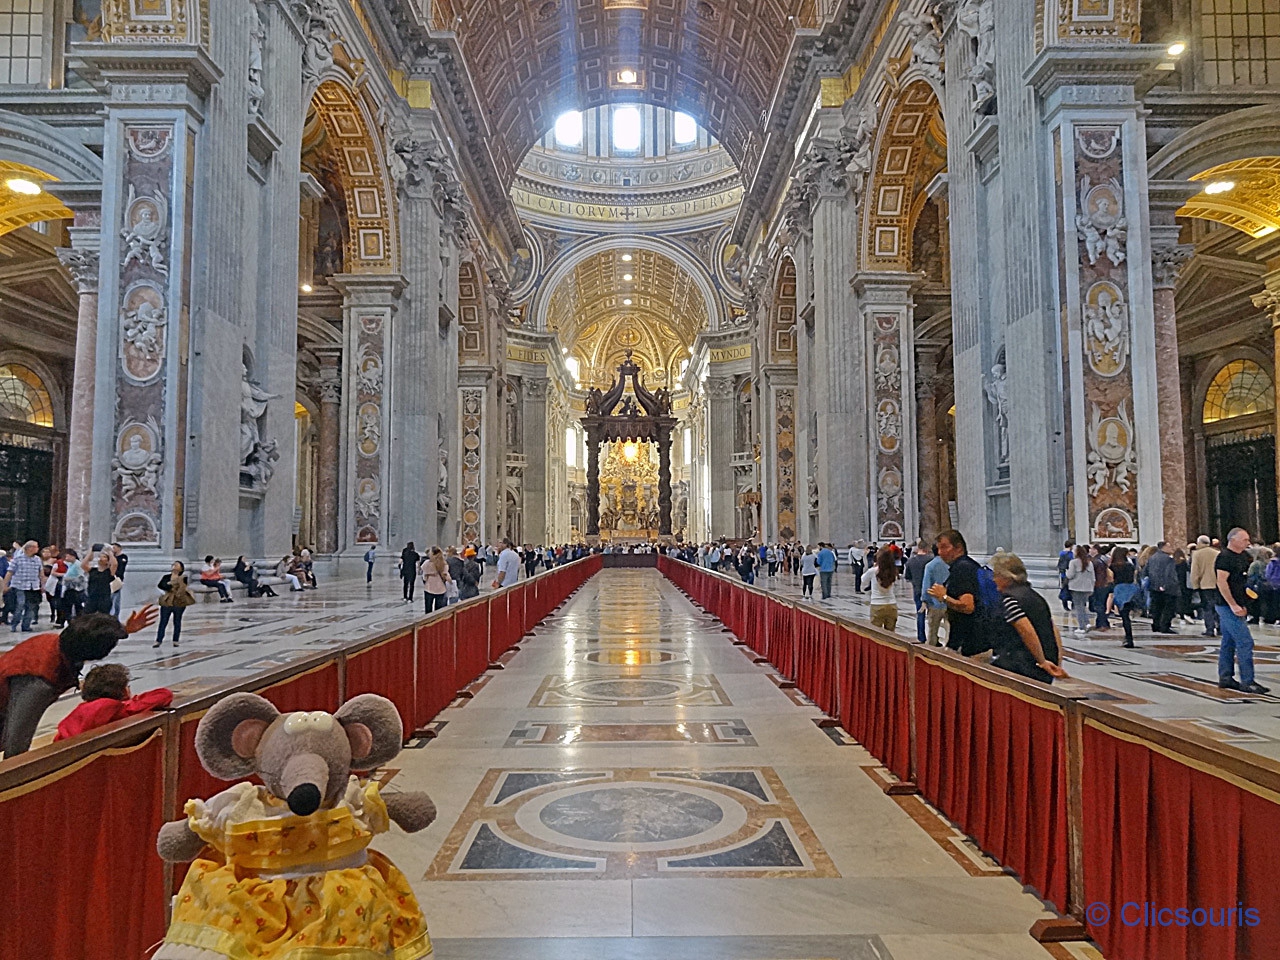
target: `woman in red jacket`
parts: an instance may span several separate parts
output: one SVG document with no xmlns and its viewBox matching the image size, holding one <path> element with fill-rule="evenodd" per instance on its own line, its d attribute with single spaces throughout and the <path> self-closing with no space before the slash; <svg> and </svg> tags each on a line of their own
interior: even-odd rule
<svg viewBox="0 0 1280 960">
<path fill-rule="evenodd" d="M 7 758 L 27 752 L 43 712 L 64 693 L 78 686 L 80 672 L 85 662 L 104 659 L 113 651 L 118 641 L 153 624 L 158 616 L 157 608 L 149 605 L 132 614 L 125 625 L 109 614 L 86 614 L 72 620 L 61 633 L 45 633 L 34 635 L 0 656 L 0 747 Z"/>
<path fill-rule="evenodd" d="M 168 706 L 173 702 L 173 692 L 166 688 L 157 688 L 132 697 L 129 685 L 130 678 L 128 668 L 118 663 L 101 664 L 89 671 L 84 680 L 81 693 L 83 702 L 60 722 L 54 741 L 60 741 L 125 718 Z"/>
</svg>

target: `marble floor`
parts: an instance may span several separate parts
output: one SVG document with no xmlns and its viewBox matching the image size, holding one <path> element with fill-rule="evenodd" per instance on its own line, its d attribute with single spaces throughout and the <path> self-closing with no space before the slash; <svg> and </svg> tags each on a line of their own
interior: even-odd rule
<svg viewBox="0 0 1280 960">
<path fill-rule="evenodd" d="M 440 736 L 398 758 L 386 772 L 390 789 L 425 789 L 439 806 L 438 821 L 412 838 L 394 831 L 377 842 L 414 882 L 441 960 L 616 958 L 770 960 L 1032 960 L 1099 957 L 1089 946 L 1045 948 L 1027 934 L 1045 908 L 917 798 L 887 798 L 867 772 L 875 761 L 860 747 L 817 727 L 818 710 L 798 702 L 731 644 L 731 637 L 653 570 L 610 570 L 596 576 L 535 632 L 471 699 L 458 701 L 441 716 Z"/>
<path fill-rule="evenodd" d="M 1149 620 L 1133 618 L 1135 649 L 1125 648 L 1118 618 L 1113 617 L 1110 631 L 1091 630 L 1087 636 L 1073 636 L 1074 616 L 1065 612 L 1055 593 L 1046 594 L 1064 637 L 1064 665 L 1072 678 L 1055 685 L 1079 697 L 1110 702 L 1144 716 L 1162 719 L 1177 727 L 1275 759 L 1280 759 L 1280 626 L 1255 625 L 1250 628 L 1255 639 L 1255 665 L 1258 682 L 1273 689 L 1271 694 L 1257 696 L 1217 688 L 1217 639 L 1203 636 L 1201 622 L 1174 622 L 1178 636 L 1152 635 Z M 835 575 L 832 598 L 812 600 L 814 608 L 850 619 L 865 620 L 870 616 L 865 593 L 855 592 L 853 576 L 844 568 Z M 778 572 L 773 578 L 758 576 L 756 587 L 793 599 L 801 599 L 801 578 Z M 898 635 L 915 638 L 917 627 L 909 586 L 900 581 Z"/>
</svg>

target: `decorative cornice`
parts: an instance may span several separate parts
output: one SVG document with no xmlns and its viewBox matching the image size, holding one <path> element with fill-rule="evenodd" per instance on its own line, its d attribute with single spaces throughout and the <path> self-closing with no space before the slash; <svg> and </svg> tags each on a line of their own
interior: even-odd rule
<svg viewBox="0 0 1280 960">
<path fill-rule="evenodd" d="M 1104 86 L 1133 88 L 1146 73 L 1168 59 L 1167 46 L 1163 44 L 1123 44 L 1054 46 L 1046 47 L 1024 72 L 1024 79 L 1041 98 L 1048 98 L 1068 86 Z"/>
</svg>

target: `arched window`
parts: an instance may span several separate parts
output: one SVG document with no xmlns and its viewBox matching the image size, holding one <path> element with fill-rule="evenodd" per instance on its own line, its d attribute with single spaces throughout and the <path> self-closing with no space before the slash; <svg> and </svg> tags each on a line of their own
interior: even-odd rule
<svg viewBox="0 0 1280 960">
<path fill-rule="evenodd" d="M 0 417 L 48 428 L 54 427 L 53 406 L 50 395 L 38 375 L 27 367 L 16 363 L 0 365 Z"/>
<path fill-rule="evenodd" d="M 1224 420 L 1275 410 L 1275 390 L 1271 379 L 1265 370 L 1256 362 L 1248 359 L 1239 359 L 1226 364 L 1216 375 L 1208 388 L 1202 414 L 1202 423 L 1209 424 Z"/>
</svg>

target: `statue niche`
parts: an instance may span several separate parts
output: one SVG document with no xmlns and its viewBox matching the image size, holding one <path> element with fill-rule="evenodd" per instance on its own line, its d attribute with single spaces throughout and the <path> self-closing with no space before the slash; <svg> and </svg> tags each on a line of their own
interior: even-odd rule
<svg viewBox="0 0 1280 960">
<path fill-rule="evenodd" d="M 616 377 L 608 391 L 590 390 L 582 423 L 587 437 L 588 458 L 587 537 L 600 538 L 602 526 L 613 536 L 672 536 L 671 444 L 676 420 L 672 415 L 671 393 L 663 387 L 651 393 L 644 385 L 641 372 L 629 349 Z M 610 443 L 606 465 L 609 484 L 602 498 L 600 444 Z M 658 456 L 656 476 L 652 476 L 652 456 L 644 457 L 640 453 L 645 443 L 656 445 Z"/>
</svg>

